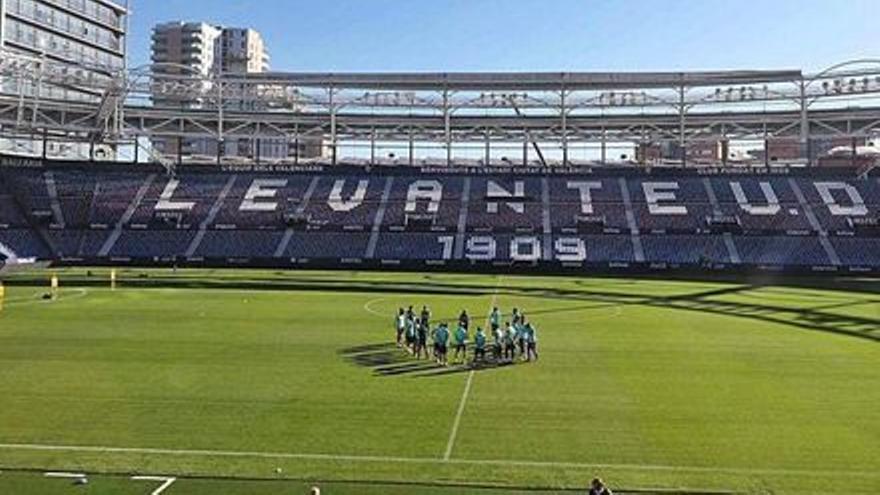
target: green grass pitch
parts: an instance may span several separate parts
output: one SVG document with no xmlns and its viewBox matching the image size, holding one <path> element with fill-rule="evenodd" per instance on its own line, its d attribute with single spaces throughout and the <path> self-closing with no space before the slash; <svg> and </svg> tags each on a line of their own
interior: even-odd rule
<svg viewBox="0 0 880 495">
<path fill-rule="evenodd" d="M 693 282 L 666 280 L 359 273 L 240 271 L 121 271 L 118 289 L 110 291 L 108 271 L 60 271 L 61 289 L 56 301 L 41 301 L 49 275 L 28 273 L 8 280 L 0 320 L 0 494 L 149 494 L 160 484 L 130 480 L 132 474 L 178 476 L 165 495 L 304 493 L 313 482 L 322 485 L 325 494 L 466 494 L 562 493 L 583 487 L 598 474 L 621 492 L 798 494 L 821 493 L 876 494 L 880 492 L 880 295 L 877 280 L 818 288 L 782 282 Z M 430 304 L 436 318 L 452 319 L 465 307 L 482 324 L 491 306 L 523 308 L 539 329 L 540 362 L 480 370 L 416 363 L 391 345 L 393 314 L 398 306 Z M 91 472 L 90 485 L 76 488 L 68 479 L 45 478 L 43 471 Z"/>
</svg>

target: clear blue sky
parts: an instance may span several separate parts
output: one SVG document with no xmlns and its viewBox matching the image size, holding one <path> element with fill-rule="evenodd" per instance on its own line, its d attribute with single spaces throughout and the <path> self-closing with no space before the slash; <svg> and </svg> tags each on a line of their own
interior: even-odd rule
<svg viewBox="0 0 880 495">
<path fill-rule="evenodd" d="M 880 0 L 316 0 L 131 0 L 133 13 L 129 48 L 133 66 L 148 62 L 150 29 L 156 23 L 171 20 L 195 20 L 260 30 L 269 45 L 273 69 L 296 71 L 626 71 L 751 68 L 818 70 L 849 58 L 880 57 Z"/>
</svg>

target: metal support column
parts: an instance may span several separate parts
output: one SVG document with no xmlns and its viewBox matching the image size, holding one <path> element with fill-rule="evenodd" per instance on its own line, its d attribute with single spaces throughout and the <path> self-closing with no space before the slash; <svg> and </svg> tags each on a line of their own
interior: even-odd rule
<svg viewBox="0 0 880 495">
<path fill-rule="evenodd" d="M 19 128 L 23 127 L 25 115 L 25 75 L 23 71 L 18 74 L 18 78 L 16 79 L 18 94 L 18 102 L 16 116 L 16 122 L 15 127 Z M 5 4 L 5 0 L 0 2 L 0 4 Z"/>
<path fill-rule="evenodd" d="M 730 142 L 728 138 L 724 132 L 722 135 L 721 148 L 722 160 L 722 164 L 725 168 L 728 164 L 730 153 Z"/>
<path fill-rule="evenodd" d="M 224 112 L 223 93 L 223 82 L 218 80 L 216 83 L 217 84 L 218 98 L 217 102 L 218 110 L 217 138 L 218 142 L 218 164 L 220 163 L 221 153 L 220 149 L 225 142 L 225 131 L 224 120 L 225 116 Z"/>
<path fill-rule="evenodd" d="M 687 111 L 685 103 L 686 93 L 686 89 L 683 82 L 679 88 L 679 145 L 681 156 L 681 163 L 683 167 L 687 166 L 686 120 L 686 111 Z"/>
<path fill-rule="evenodd" d="M 491 147 L 490 130 L 487 128 L 484 135 L 485 142 L 484 149 L 484 165 L 489 167 L 491 159 Z"/>
<path fill-rule="evenodd" d="M 297 123 L 294 127 L 294 164 L 297 165 L 299 164 L 300 152 L 300 139 L 299 126 Z"/>
<path fill-rule="evenodd" d="M 47 57 L 45 48 L 43 48 L 39 65 L 39 69 L 36 84 L 34 88 L 34 101 L 32 111 L 32 120 L 31 124 L 32 128 L 37 127 L 38 116 L 43 95 L 42 94 L 44 75 Z"/>
<path fill-rule="evenodd" d="M 451 124 L 451 113 L 448 89 L 444 88 L 443 93 L 443 102 L 444 130 L 444 138 L 446 153 L 446 165 L 451 167 L 452 161 L 452 147 Z"/>
<path fill-rule="evenodd" d="M 334 101 L 335 89 L 331 86 L 329 90 L 329 100 L 331 135 L 331 150 L 332 156 L 331 161 L 332 165 L 337 165 L 337 109 Z"/>
<path fill-rule="evenodd" d="M 809 103 L 806 94 L 806 83 L 802 77 L 799 83 L 800 119 L 800 147 L 801 151 L 805 156 L 808 166 L 813 166 L 810 146 L 810 131 L 808 111 Z"/>
<path fill-rule="evenodd" d="M 770 164 L 770 149 L 768 131 L 766 121 L 763 124 L 763 138 L 764 158 L 764 162 L 765 168 L 769 168 Z"/>
<path fill-rule="evenodd" d="M 408 162 L 411 167 L 415 165 L 415 159 L 414 155 L 415 151 L 415 147 L 412 127 L 409 128 L 408 143 Z"/>
<path fill-rule="evenodd" d="M 569 153 L 568 146 L 568 123 L 567 119 L 568 115 L 567 100 L 567 91 L 563 85 L 560 103 L 561 114 L 562 140 L 562 151 L 563 155 L 562 162 L 563 166 L 567 166 Z"/>
<path fill-rule="evenodd" d="M 857 165 L 858 141 L 857 137 L 853 136 L 851 139 L 851 166 L 855 168 Z"/>
<path fill-rule="evenodd" d="M 726 124 L 722 123 L 721 130 L 721 136 L 722 138 L 721 143 L 722 164 L 725 168 L 728 164 L 730 156 L 730 141 L 727 135 L 727 131 Z"/>
<path fill-rule="evenodd" d="M 374 126 L 371 131 L 370 144 L 370 162 L 372 166 L 376 166 L 376 130 Z"/>
</svg>

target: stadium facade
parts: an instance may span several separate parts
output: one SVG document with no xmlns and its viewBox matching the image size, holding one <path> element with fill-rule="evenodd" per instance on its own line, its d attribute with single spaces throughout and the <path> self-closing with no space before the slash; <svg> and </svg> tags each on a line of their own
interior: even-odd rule
<svg viewBox="0 0 880 495">
<path fill-rule="evenodd" d="M 0 244 L 18 255 L 76 265 L 152 265 L 314 267 L 571 271 L 578 273 L 631 270 L 764 270 L 862 274 L 880 270 L 880 181 L 871 175 L 857 179 L 853 169 L 780 169 L 748 173 L 715 168 L 654 170 L 570 167 L 494 170 L 484 167 L 400 167 L 378 168 L 318 165 L 272 169 L 230 165 L 226 167 L 184 166 L 171 177 L 159 166 L 58 164 L 17 160 L 0 169 Z"/>
<path fill-rule="evenodd" d="M 874 141 L 880 131 L 880 63 L 854 60 L 811 75 L 798 70 L 649 73 L 422 73 L 346 74 L 175 72 L 143 67 L 106 78 L 89 78 L 66 62 L 5 49 L 0 64 L 4 87 L 20 89 L 0 93 L 0 122 L 5 132 L 41 137 L 45 142 L 87 143 L 91 150 L 108 143 L 129 161 L 102 165 L 53 160 L 48 156 L 4 156 L 0 170 L 0 241 L 10 253 L 72 264 L 191 264 L 195 265 L 455 267 L 588 270 L 669 269 L 800 270 L 859 274 L 878 269 L 878 193 Z M 87 88 L 101 98 L 76 101 L 20 91 L 30 80 L 49 86 Z M 196 156 L 144 146 L 159 140 L 198 140 L 215 143 L 217 156 Z M 259 153 L 265 142 L 282 142 L 297 151 L 306 143 L 322 142 L 321 158 L 306 158 L 298 152 L 277 157 Z M 227 142 L 255 152 L 224 154 Z"/>
</svg>

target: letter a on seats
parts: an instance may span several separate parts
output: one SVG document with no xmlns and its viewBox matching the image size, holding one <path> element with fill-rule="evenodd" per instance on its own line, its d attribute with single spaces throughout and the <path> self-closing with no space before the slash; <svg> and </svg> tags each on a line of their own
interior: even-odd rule
<svg viewBox="0 0 880 495">
<path fill-rule="evenodd" d="M 442 199 L 443 187 L 439 181 L 433 180 L 420 180 L 411 184 L 407 193 L 407 200 L 405 210 L 408 213 L 415 213 L 418 209 L 418 201 L 423 200 L 428 200 L 427 213 L 436 213 L 439 211 L 440 203 Z"/>
</svg>

